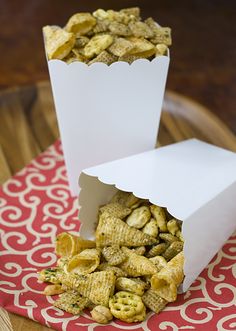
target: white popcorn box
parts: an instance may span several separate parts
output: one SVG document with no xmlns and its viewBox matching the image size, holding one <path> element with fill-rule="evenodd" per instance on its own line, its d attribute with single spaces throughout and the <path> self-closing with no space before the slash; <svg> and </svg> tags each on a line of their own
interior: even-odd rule
<svg viewBox="0 0 236 331">
<path fill-rule="evenodd" d="M 102 63 L 95 63 L 89 66 L 85 63 L 75 62 L 68 64 L 60 60 L 48 60 L 48 66 L 58 122 L 68 176 L 71 191 L 73 195 L 78 195 L 78 178 L 82 169 L 106 162 L 143 152 L 154 148 L 156 141 L 169 63 L 169 55 L 156 57 L 151 61 L 144 59 L 140 59 L 130 64 L 123 62 L 116 62 L 108 66 Z"/>
<path fill-rule="evenodd" d="M 79 182 L 81 189 L 79 200 L 80 209 L 79 216 L 81 223 L 81 235 L 86 238 L 94 238 L 99 206 L 108 202 L 118 189 L 129 192 L 133 192 L 135 196 L 146 199 L 152 203 L 167 208 L 171 215 L 182 221 L 182 232 L 185 240 L 184 247 L 185 264 L 184 269 L 185 278 L 180 290 L 184 293 L 218 251 L 236 228 L 236 154 L 218 147 L 193 139 L 185 141 L 160 148 L 86 169 L 80 175 Z"/>
</svg>

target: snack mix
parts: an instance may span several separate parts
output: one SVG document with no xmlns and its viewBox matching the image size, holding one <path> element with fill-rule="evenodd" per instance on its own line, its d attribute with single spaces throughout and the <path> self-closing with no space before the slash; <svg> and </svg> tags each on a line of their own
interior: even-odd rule
<svg viewBox="0 0 236 331">
<path fill-rule="evenodd" d="M 69 63 L 76 61 L 87 63 L 89 65 L 95 62 L 102 62 L 109 65 L 117 61 L 124 61 L 130 63 L 137 59 L 144 58 L 151 60 L 157 56 L 168 54 L 168 48 L 171 44 L 171 29 L 168 27 L 161 27 L 150 17 L 142 21 L 140 15 L 140 9 L 137 7 L 123 9 L 119 11 L 99 9 L 92 13 L 78 13 L 73 15 L 68 21 L 65 27 L 61 28 L 57 26 L 45 26 L 43 29 L 47 56 L 49 60 L 54 59 L 59 59 Z"/>
<path fill-rule="evenodd" d="M 95 235 L 95 242 L 69 233 L 62 233 L 57 236 L 55 252 L 59 257 L 56 267 L 46 269 L 39 271 L 39 280 L 52 284 L 46 286 L 43 293 L 47 295 L 60 295 L 55 301 L 54 306 L 77 316 L 86 308 L 91 309 L 91 317 L 97 322 L 103 324 L 109 323 L 114 317 L 128 323 L 137 322 L 145 320 L 147 309 L 157 313 L 164 309 L 167 304 L 176 300 L 178 287 L 182 282 L 184 277 L 183 268 L 184 261 L 183 250 L 184 241 L 181 232 L 181 221 L 173 218 L 166 209 L 152 204 L 147 200 L 141 199 L 128 192 L 117 191 L 109 203 L 99 208 L 98 215 L 98 222 Z"/>
</svg>

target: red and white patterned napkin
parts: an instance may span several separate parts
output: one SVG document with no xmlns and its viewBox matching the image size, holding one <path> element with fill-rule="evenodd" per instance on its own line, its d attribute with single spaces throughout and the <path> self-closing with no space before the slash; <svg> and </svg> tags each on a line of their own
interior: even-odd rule
<svg viewBox="0 0 236 331">
<path fill-rule="evenodd" d="M 222 249 L 200 275 L 185 294 L 179 295 L 176 302 L 167 306 L 165 310 L 158 315 L 149 312 L 146 322 L 129 324 L 115 320 L 106 326 L 95 323 L 90 317 L 88 310 L 79 317 L 70 315 L 52 306 L 54 298 L 41 295 L 45 285 L 37 281 L 37 271 L 41 269 L 55 265 L 57 257 L 54 253 L 54 240 L 57 234 L 63 231 L 78 232 L 79 228 L 77 199 L 70 196 L 60 140 L 54 144 L 15 176 L 6 182 L 0 190 L 0 305 L 10 312 L 25 316 L 57 330 L 72 331 L 78 330 L 85 331 L 114 331 L 118 330 L 149 331 L 163 330 L 168 331 L 188 330 L 203 331 L 236 331 L 236 233 L 227 241 Z"/>
</svg>

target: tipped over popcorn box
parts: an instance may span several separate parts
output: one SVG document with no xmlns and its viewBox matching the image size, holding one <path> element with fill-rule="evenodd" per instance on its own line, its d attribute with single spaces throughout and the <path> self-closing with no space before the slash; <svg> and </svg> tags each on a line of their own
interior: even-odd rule
<svg viewBox="0 0 236 331">
<path fill-rule="evenodd" d="M 105 11 L 100 9 L 93 13 L 80 13 L 73 15 L 63 29 L 56 26 L 46 26 L 43 30 L 50 77 L 57 116 L 70 186 L 73 196 L 78 193 L 77 179 L 82 169 L 149 150 L 155 147 L 169 63 L 169 52 L 168 48 L 171 44 L 170 28 L 161 28 L 150 17 L 142 23 L 138 8 L 130 8 L 116 12 L 112 10 Z"/>
<path fill-rule="evenodd" d="M 79 179 L 81 190 L 79 197 L 81 229 L 80 233 L 83 238 L 94 239 L 97 224 L 98 210 L 102 211 L 101 206 L 108 203 L 118 190 L 132 192 L 135 197 L 147 200 L 152 204 L 166 208 L 169 214 L 176 219 L 182 221 L 182 232 L 184 240 L 184 279 L 180 289 L 184 293 L 236 228 L 236 154 L 218 147 L 193 139 L 189 140 L 106 163 L 83 170 Z M 105 231 L 100 235 L 106 235 L 104 226 Z M 141 231 L 134 229 L 137 233 Z"/>
</svg>

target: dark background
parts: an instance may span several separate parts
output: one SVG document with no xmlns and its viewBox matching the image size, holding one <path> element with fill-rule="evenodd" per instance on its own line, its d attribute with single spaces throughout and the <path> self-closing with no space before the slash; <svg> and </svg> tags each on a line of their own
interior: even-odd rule
<svg viewBox="0 0 236 331">
<path fill-rule="evenodd" d="M 111 0 L 90 1 L 60 0 L 0 0 L 0 55 L 1 59 L 0 74 L 0 89 L 8 88 L 13 86 L 30 84 L 40 80 L 49 79 L 42 40 L 42 26 L 49 24 L 65 25 L 68 18 L 77 11 L 92 11 L 98 8 L 111 9 L 118 9 L 131 6 L 140 6 L 143 19 L 151 15 L 161 26 L 168 26 L 172 27 L 173 43 L 171 50 L 171 62 L 167 84 L 167 88 L 178 92 L 192 98 L 206 106 L 219 117 L 236 133 L 236 22 L 236 0 L 230 0 L 180 0 L 176 1 L 170 0 L 153 1 L 149 0 L 121 0 L 117 1 Z"/>
</svg>

